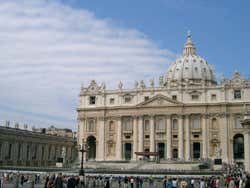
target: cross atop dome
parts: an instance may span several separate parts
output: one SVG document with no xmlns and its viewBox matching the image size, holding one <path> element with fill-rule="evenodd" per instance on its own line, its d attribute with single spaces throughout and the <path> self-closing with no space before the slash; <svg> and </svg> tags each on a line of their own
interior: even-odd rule
<svg viewBox="0 0 250 188">
<path fill-rule="evenodd" d="M 195 46 L 192 41 L 191 38 L 191 31 L 189 29 L 188 33 L 187 38 L 186 44 L 185 42 L 183 53 L 183 56 L 196 55 L 196 50 Z"/>
</svg>

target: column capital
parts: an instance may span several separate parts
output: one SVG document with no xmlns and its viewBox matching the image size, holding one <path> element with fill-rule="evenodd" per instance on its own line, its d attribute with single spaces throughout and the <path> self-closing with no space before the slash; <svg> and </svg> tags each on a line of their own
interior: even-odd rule
<svg viewBox="0 0 250 188">
<path fill-rule="evenodd" d="M 209 117 L 210 117 L 208 113 L 204 113 L 206 114 L 201 114 L 201 117 L 205 119 L 209 119 Z"/>
<path fill-rule="evenodd" d="M 99 119 L 97 120 L 101 121 L 105 121 L 107 118 L 105 116 L 101 116 L 97 118 Z"/>
</svg>

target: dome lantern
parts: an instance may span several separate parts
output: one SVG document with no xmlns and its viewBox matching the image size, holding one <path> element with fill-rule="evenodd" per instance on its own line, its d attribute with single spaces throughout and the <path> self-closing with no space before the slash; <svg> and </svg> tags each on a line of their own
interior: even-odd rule
<svg viewBox="0 0 250 188">
<path fill-rule="evenodd" d="M 190 30 L 188 33 L 187 40 L 184 46 L 183 55 L 183 56 L 196 55 L 196 49 L 194 44 L 191 39 L 191 35 Z"/>
</svg>

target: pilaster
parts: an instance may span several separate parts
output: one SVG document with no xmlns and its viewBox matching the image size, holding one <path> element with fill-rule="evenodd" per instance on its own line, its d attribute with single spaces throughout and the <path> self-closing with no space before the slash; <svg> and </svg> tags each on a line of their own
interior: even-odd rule
<svg viewBox="0 0 250 188">
<path fill-rule="evenodd" d="M 171 118 L 168 114 L 168 116 L 166 116 L 167 126 L 167 135 L 166 133 L 167 141 L 167 158 L 168 160 L 172 158 L 172 151 L 171 147 L 172 143 L 171 145 L 172 137 L 171 139 L 172 135 L 172 131 L 171 128 L 172 130 L 171 122 Z"/>
<path fill-rule="evenodd" d="M 122 128 L 121 117 L 118 117 L 117 120 L 117 134 L 116 149 L 116 159 L 118 160 L 122 160 Z"/>
<path fill-rule="evenodd" d="M 154 116 L 152 116 L 154 115 L 150 116 L 150 152 L 155 152 L 155 125 L 154 127 L 155 123 L 154 120 Z M 151 156 L 151 159 L 154 159 L 154 156 Z"/>
<path fill-rule="evenodd" d="M 184 157 L 183 152 L 183 117 L 181 114 L 178 119 L 178 158 L 181 160 L 183 160 Z"/>
</svg>

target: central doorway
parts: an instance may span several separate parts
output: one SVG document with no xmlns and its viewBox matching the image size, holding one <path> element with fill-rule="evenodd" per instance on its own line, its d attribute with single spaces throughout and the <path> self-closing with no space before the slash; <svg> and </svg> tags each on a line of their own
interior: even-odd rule
<svg viewBox="0 0 250 188">
<path fill-rule="evenodd" d="M 124 147 L 125 151 L 125 160 L 131 160 L 132 156 L 132 144 L 130 143 L 125 143 Z"/>
<path fill-rule="evenodd" d="M 158 147 L 159 157 L 160 159 L 164 159 L 165 157 L 165 144 L 163 143 L 158 143 Z"/>
<path fill-rule="evenodd" d="M 193 145 L 193 158 L 195 159 L 199 159 L 200 157 L 200 143 L 198 142 L 194 142 Z"/>
</svg>

